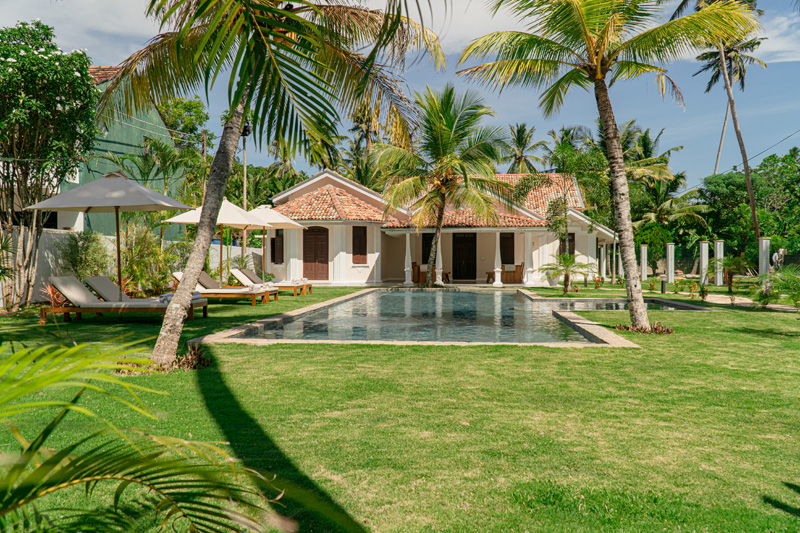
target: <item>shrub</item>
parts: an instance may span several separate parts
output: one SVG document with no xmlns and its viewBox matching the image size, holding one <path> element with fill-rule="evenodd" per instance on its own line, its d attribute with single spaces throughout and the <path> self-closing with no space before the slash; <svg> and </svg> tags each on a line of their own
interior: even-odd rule
<svg viewBox="0 0 800 533">
<path fill-rule="evenodd" d="M 171 244 L 162 249 L 161 239 L 147 226 L 139 225 L 129 225 L 123 233 L 122 238 L 123 272 L 122 273 L 126 291 L 136 295 L 155 296 L 162 294 L 169 285 L 172 279 L 171 273 L 176 266 L 179 258 L 177 244 Z"/>
<path fill-rule="evenodd" d="M 56 247 L 58 254 L 59 267 L 63 273 L 71 273 L 81 280 L 87 277 L 108 274 L 112 261 L 112 255 L 105 243 L 102 235 L 91 230 L 86 230 L 80 233 L 70 233 L 66 239 L 57 242 Z"/>
<path fill-rule="evenodd" d="M 651 325 L 649 330 L 645 328 L 619 324 L 613 327 L 618 330 L 624 331 L 648 334 L 666 335 L 674 333 L 674 329 L 664 326 L 661 322 L 656 322 Z"/>
</svg>

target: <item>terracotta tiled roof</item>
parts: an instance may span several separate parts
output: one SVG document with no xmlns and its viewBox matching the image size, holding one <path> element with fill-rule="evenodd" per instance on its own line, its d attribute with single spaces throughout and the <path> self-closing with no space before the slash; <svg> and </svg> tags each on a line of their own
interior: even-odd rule
<svg viewBox="0 0 800 533">
<path fill-rule="evenodd" d="M 275 211 L 294 220 L 340 220 L 380 222 L 384 221 L 397 222 L 392 216 L 384 218 L 381 210 L 367 203 L 342 189 L 329 184 L 273 208 Z"/>
<path fill-rule="evenodd" d="M 531 191 L 521 205 L 525 208 L 544 217 L 550 202 L 565 195 L 570 208 L 583 211 L 584 205 L 574 177 L 562 174 L 543 174 L 549 183 L 545 183 Z M 515 185 L 519 183 L 525 175 L 519 174 L 497 174 L 496 179 Z"/>
<path fill-rule="evenodd" d="M 502 214 L 498 215 L 499 220 L 495 223 L 491 223 L 478 219 L 472 211 L 467 209 L 462 209 L 458 210 L 445 212 L 443 227 L 544 227 L 548 224 L 544 221 L 522 216 Z M 409 220 L 400 221 L 396 220 L 383 225 L 384 228 L 408 228 L 412 226 Z"/>
<path fill-rule="evenodd" d="M 95 80 L 95 84 L 103 83 L 111 79 L 120 69 L 120 67 L 100 66 L 90 66 L 89 69 L 90 74 Z"/>
</svg>

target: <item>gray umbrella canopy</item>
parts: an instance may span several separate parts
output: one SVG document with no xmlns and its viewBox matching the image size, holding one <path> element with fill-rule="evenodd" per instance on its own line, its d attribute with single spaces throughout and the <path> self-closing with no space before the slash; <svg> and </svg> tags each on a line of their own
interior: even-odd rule
<svg viewBox="0 0 800 533">
<path fill-rule="evenodd" d="M 190 209 L 190 207 L 169 197 L 141 185 L 125 176 L 122 171 L 118 170 L 107 174 L 103 178 L 85 184 L 55 196 L 26 208 L 47 211 L 76 211 L 88 213 L 160 211 Z"/>
<path fill-rule="evenodd" d="M 117 271 L 121 294 L 122 290 L 119 212 L 161 211 L 190 209 L 189 206 L 128 179 L 120 169 L 106 174 L 100 179 L 85 184 L 25 208 L 29 210 L 56 211 L 75 211 L 87 213 L 115 213 L 116 223 Z"/>
</svg>

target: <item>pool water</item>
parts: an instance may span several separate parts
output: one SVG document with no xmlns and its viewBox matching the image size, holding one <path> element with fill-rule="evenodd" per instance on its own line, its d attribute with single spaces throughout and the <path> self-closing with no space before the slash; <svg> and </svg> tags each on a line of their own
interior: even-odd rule
<svg viewBox="0 0 800 533">
<path fill-rule="evenodd" d="M 279 322 L 267 324 L 257 336 L 266 339 L 358 341 L 472 342 L 481 343 L 540 343 L 563 342 L 588 343 L 588 340 L 552 315 L 555 305 L 531 300 L 516 291 L 497 291 L 441 290 L 433 291 L 380 289 L 361 296 Z"/>
</svg>

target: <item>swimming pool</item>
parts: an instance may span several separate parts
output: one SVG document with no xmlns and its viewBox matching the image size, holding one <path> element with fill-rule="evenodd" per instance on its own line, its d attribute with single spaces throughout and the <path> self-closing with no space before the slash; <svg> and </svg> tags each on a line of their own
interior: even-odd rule
<svg viewBox="0 0 800 533">
<path fill-rule="evenodd" d="M 284 342 L 361 342 L 408 343 L 550 344 L 593 345 L 606 343 L 575 324 L 567 315 L 579 320 L 570 310 L 624 310 L 624 301 L 618 299 L 596 300 L 577 300 L 538 299 L 521 290 L 440 289 L 436 290 L 404 289 L 370 289 L 360 293 L 295 311 L 283 316 L 267 319 L 214 335 L 203 342 L 245 342 L 249 344 Z M 648 303 L 649 309 L 662 308 L 661 303 Z"/>
</svg>

